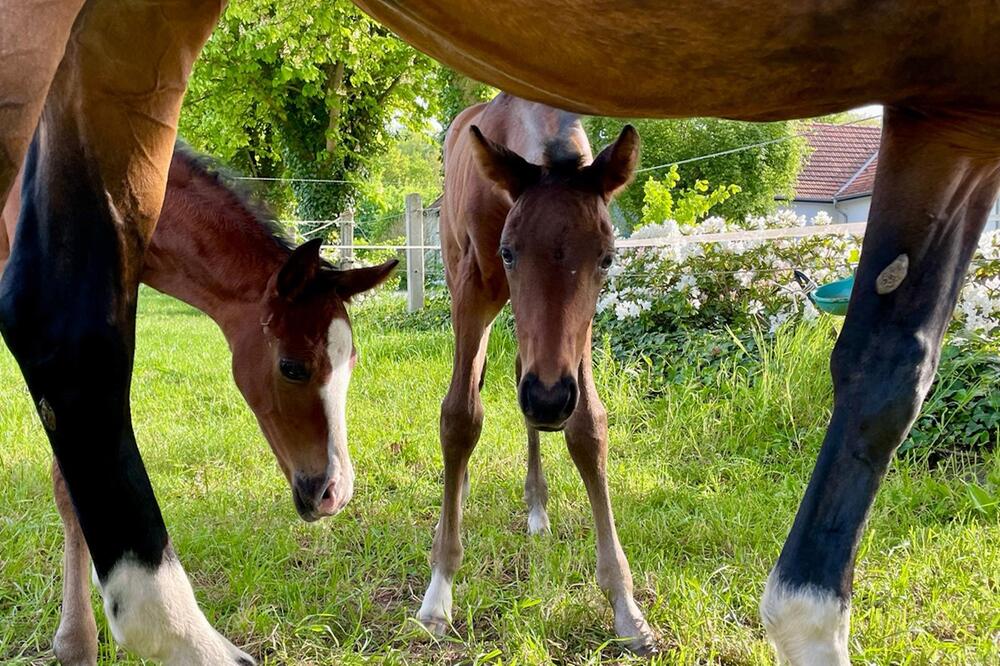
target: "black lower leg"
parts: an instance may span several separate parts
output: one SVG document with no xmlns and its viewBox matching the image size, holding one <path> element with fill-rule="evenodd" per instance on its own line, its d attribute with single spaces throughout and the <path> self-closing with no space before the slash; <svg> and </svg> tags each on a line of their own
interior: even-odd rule
<svg viewBox="0 0 1000 666">
<path fill-rule="evenodd" d="M 0 289 L 0 330 L 20 365 L 68 487 L 99 576 L 103 579 L 125 553 L 151 565 L 159 563 L 167 546 L 167 534 L 133 435 L 128 404 L 134 344 L 134 321 L 137 285 L 132 281 L 129 260 L 142 251 L 141 243 L 130 237 L 107 200 L 99 177 L 83 158 L 84 151 L 67 140 L 58 150 L 46 150 L 44 161 L 36 137 L 27 160 L 23 207 L 17 238 Z"/>
<path fill-rule="evenodd" d="M 855 554 L 866 516 L 893 454 L 911 427 L 936 371 L 941 342 L 996 191 L 997 164 L 972 164 L 940 146 L 898 145 L 913 140 L 913 120 L 889 115 L 878 184 L 896 192 L 875 202 L 847 318 L 830 361 L 835 391 L 834 412 L 810 483 L 778 563 L 781 580 L 793 585 L 809 584 L 834 591 L 845 600 L 850 595 Z M 920 161 L 932 160 L 946 171 L 916 195 L 905 194 L 908 181 L 905 174 L 929 165 Z"/>
</svg>

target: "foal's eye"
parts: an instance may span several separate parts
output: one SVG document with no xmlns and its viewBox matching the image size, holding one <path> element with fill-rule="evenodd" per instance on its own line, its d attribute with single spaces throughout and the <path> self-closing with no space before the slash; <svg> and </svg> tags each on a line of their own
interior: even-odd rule
<svg viewBox="0 0 1000 666">
<path fill-rule="evenodd" d="M 301 361 L 284 358 L 279 361 L 279 369 L 283 377 L 289 381 L 299 383 L 307 381 L 310 377 L 311 373 L 305 363 Z"/>
<path fill-rule="evenodd" d="M 508 247 L 504 246 L 505 247 L 501 247 L 499 254 L 504 265 L 508 269 L 512 267 L 514 263 L 514 255 L 512 250 Z"/>
<path fill-rule="evenodd" d="M 613 263 L 614 259 L 614 254 L 609 254 L 604 256 L 600 263 L 600 269 L 606 272 L 610 269 Z"/>
</svg>

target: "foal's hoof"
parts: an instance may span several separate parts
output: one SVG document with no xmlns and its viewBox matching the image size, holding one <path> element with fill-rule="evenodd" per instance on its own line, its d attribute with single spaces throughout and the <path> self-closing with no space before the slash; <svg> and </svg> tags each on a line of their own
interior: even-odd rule
<svg viewBox="0 0 1000 666">
<path fill-rule="evenodd" d="M 657 638 L 641 614 L 639 617 L 634 617 L 616 623 L 616 631 L 626 648 L 631 652 L 639 656 L 649 656 L 657 652 Z"/>
<path fill-rule="evenodd" d="M 648 628 L 646 633 L 629 638 L 625 644 L 629 651 L 638 656 L 646 657 L 651 656 L 657 652 L 657 642 L 655 636 Z"/>
<path fill-rule="evenodd" d="M 448 619 L 437 617 L 425 617 L 418 614 L 417 619 L 429 634 L 436 638 L 440 638 L 448 635 L 451 631 L 451 625 Z"/>
<path fill-rule="evenodd" d="M 96 625 L 90 628 L 67 628 L 62 622 L 53 640 L 53 651 L 57 661 L 62 666 L 97 666 L 98 644 L 96 630 Z"/>
<path fill-rule="evenodd" d="M 532 536 L 545 535 L 551 534 L 551 529 L 549 519 L 545 510 L 531 510 L 528 516 L 528 534 Z"/>
</svg>

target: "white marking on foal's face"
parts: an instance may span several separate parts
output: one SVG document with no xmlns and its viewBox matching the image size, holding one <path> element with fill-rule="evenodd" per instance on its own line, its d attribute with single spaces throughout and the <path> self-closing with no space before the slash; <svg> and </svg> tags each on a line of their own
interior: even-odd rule
<svg viewBox="0 0 1000 666">
<path fill-rule="evenodd" d="M 112 569 L 103 585 L 98 584 L 104 599 L 104 607 L 113 635 L 119 644 L 141 657 L 172 666 L 205 666 L 218 664 L 225 666 L 253 666 L 254 660 L 231 644 L 214 630 L 200 610 L 187 577 L 179 561 L 166 555 L 158 567 L 151 567 L 125 555 Z"/>
<path fill-rule="evenodd" d="M 850 666 L 847 644 L 849 635 L 850 613 L 849 604 L 845 604 L 831 591 L 812 586 L 793 588 L 781 581 L 775 569 L 769 576 L 760 606 L 760 613 L 769 637 L 775 648 L 780 662 L 794 666 Z"/>
<path fill-rule="evenodd" d="M 322 399 L 328 425 L 328 452 L 332 467 L 331 480 L 335 482 L 332 508 L 337 512 L 348 503 L 353 495 L 354 472 L 347 444 L 346 405 L 352 367 L 353 339 L 351 329 L 346 320 L 336 317 L 331 322 L 327 335 L 327 352 L 331 368 L 331 373 L 321 390 Z"/>
</svg>

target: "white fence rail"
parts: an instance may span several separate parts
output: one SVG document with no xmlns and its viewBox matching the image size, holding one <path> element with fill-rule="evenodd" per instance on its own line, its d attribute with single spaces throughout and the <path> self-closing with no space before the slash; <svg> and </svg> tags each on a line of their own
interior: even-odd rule
<svg viewBox="0 0 1000 666">
<path fill-rule="evenodd" d="M 328 255 L 336 257 L 335 262 L 343 268 L 354 264 L 356 250 L 389 250 L 405 253 L 406 265 L 407 308 L 410 313 L 423 308 L 426 277 L 426 254 L 440 252 L 440 244 L 427 242 L 428 235 L 437 240 L 436 226 L 428 233 L 427 218 L 436 218 L 438 208 L 424 208 L 419 194 L 411 194 L 406 197 L 405 218 L 406 245 L 354 243 L 354 232 L 356 224 L 352 210 L 346 211 L 334 220 L 316 220 L 291 222 L 300 227 L 302 235 L 314 235 L 337 225 L 340 241 L 323 246 Z M 775 229 L 752 230 L 709 234 L 698 234 L 642 239 L 621 239 L 616 242 L 616 249 L 660 248 L 679 245 L 758 241 L 832 235 L 864 235 L 867 223 L 816 225 Z"/>
</svg>

